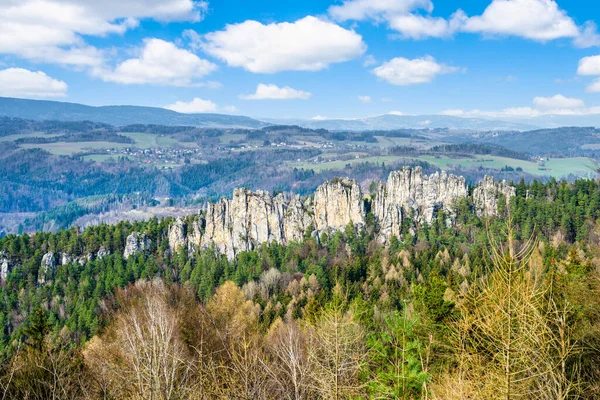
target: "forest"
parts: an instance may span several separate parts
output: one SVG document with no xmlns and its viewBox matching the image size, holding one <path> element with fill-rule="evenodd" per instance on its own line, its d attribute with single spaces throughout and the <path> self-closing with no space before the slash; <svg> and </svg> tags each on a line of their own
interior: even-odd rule
<svg viewBox="0 0 600 400">
<path fill-rule="evenodd" d="M 496 218 L 477 218 L 468 197 L 455 205 L 456 218 L 449 226 L 442 211 L 430 224 L 417 227 L 407 217 L 400 234 L 383 247 L 375 238 L 379 227 L 371 216 L 363 230 L 349 224 L 343 231 L 323 233 L 318 238 L 307 233 L 302 242 L 264 245 L 229 260 L 211 248 L 171 252 L 168 241 L 169 218 L 46 233 L 8 235 L 0 240 L 1 285 L 0 290 L 1 351 L 0 392 L 4 398 L 25 399 L 368 399 L 596 399 L 600 394 L 600 184 L 594 180 L 516 183 L 516 194 Z M 126 250 L 127 237 L 134 232 L 148 237 L 147 247 L 132 254 Z M 48 269 L 47 255 L 50 251 L 63 261 Z"/>
</svg>

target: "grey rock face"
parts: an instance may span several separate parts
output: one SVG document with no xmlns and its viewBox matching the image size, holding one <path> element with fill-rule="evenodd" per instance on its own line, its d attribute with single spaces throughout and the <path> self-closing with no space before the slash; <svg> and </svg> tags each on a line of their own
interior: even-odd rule
<svg viewBox="0 0 600 400">
<path fill-rule="evenodd" d="M 363 195 L 359 186 L 354 180 L 346 179 L 338 179 L 331 182 L 326 182 L 317 189 L 314 196 L 314 211 L 315 227 L 318 231 L 323 232 L 330 230 L 339 230 L 343 229 L 351 222 L 358 226 L 363 226 L 365 222 L 365 212 L 363 202 Z"/>
<path fill-rule="evenodd" d="M 177 219 L 169 229 L 168 235 L 171 254 L 182 248 L 192 252 L 198 249 L 214 246 L 217 251 L 231 259 L 239 252 L 251 250 L 264 243 L 278 243 L 287 244 L 292 241 L 301 241 L 310 226 L 312 237 L 319 238 L 320 234 L 343 229 L 351 222 L 358 227 L 364 226 L 366 218 L 362 192 L 356 181 L 349 179 L 336 179 L 320 186 L 312 197 L 304 198 L 281 194 L 274 196 L 264 191 L 251 192 L 245 189 L 235 189 L 231 200 L 224 198 L 215 203 L 209 203 L 204 214 L 186 225 L 181 219 Z M 440 209 L 450 214 L 449 224 L 455 212 L 453 207 L 456 200 L 467 197 L 468 193 L 465 178 L 441 172 L 426 176 L 419 167 L 412 169 L 407 167 L 391 173 L 386 183 L 378 186 L 372 206 L 373 213 L 380 227 L 380 239 L 384 244 L 394 235 L 399 235 L 403 220 L 409 216 L 413 217 L 416 224 L 431 223 Z M 514 194 L 514 189 L 504 183 L 493 186 L 495 192 L 502 192 L 508 197 Z M 487 188 L 476 193 L 488 200 Z M 488 204 L 487 209 L 498 209 Z"/>
<path fill-rule="evenodd" d="M 98 251 L 96 255 L 97 259 L 100 260 L 105 257 L 109 255 L 110 255 L 110 251 L 107 249 L 103 247 L 101 247 Z"/>
<path fill-rule="evenodd" d="M 67 265 L 71 263 L 72 261 L 72 259 L 70 255 L 64 252 L 62 253 L 61 254 L 61 265 Z"/>
<path fill-rule="evenodd" d="M 141 234 L 137 232 L 133 232 L 127 237 L 124 251 L 123 255 L 124 259 L 128 259 L 132 255 L 138 252 L 142 252 L 147 250 L 150 248 L 151 242 L 149 238 L 145 234 Z"/>
<path fill-rule="evenodd" d="M 213 244 L 218 251 L 224 254 L 229 258 L 233 258 L 237 252 L 251 250 L 263 243 L 287 243 L 288 239 L 297 240 L 299 235 L 303 235 L 307 221 L 299 197 L 288 201 L 282 193 L 274 197 L 267 192 L 263 191 L 252 192 L 244 189 L 235 189 L 231 200 L 224 198 L 217 203 L 208 205 L 206 212 L 204 233 L 200 237 L 200 246 L 206 248 Z M 195 240 L 199 237 L 196 233 Z"/>
<path fill-rule="evenodd" d="M 10 263 L 7 254 L 3 251 L 1 252 L 0 253 L 0 280 L 5 281 L 7 277 L 10 272 Z"/>
<path fill-rule="evenodd" d="M 186 228 L 181 218 L 177 218 L 175 222 L 170 228 L 168 234 L 169 245 L 172 250 L 175 251 L 179 250 L 181 248 L 186 247 L 187 243 L 186 232 Z"/>
<path fill-rule="evenodd" d="M 54 252 L 49 252 L 43 255 L 41 262 L 42 272 L 38 278 L 38 283 L 43 284 L 46 280 L 46 276 L 50 270 L 53 274 L 56 268 L 56 260 Z"/>
<path fill-rule="evenodd" d="M 452 215 L 454 211 L 452 206 L 457 199 L 466 197 L 468 193 L 464 177 L 435 173 L 429 176 L 424 176 L 420 167 L 413 169 L 406 167 L 399 171 L 395 171 L 391 173 L 386 184 L 380 184 L 373 205 L 373 212 L 378 220 L 380 227 L 380 234 L 383 242 L 393 235 L 398 235 L 400 231 L 402 220 L 408 216 L 413 215 L 417 223 L 431 223 L 439 209 L 443 209 Z"/>
<path fill-rule="evenodd" d="M 485 176 L 482 182 L 474 189 L 473 196 L 473 202 L 475 207 L 475 211 L 478 217 L 494 217 L 498 215 L 499 195 L 503 195 L 507 203 L 510 201 L 510 198 L 516 196 L 516 190 L 505 181 L 495 182 L 494 178 L 490 176 Z"/>
</svg>

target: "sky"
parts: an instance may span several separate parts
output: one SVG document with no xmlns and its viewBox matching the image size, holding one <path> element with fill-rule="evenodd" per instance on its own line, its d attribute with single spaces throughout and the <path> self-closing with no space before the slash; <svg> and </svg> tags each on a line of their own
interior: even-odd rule
<svg viewBox="0 0 600 400">
<path fill-rule="evenodd" d="M 506 119 L 558 115 L 600 115 L 600 34 L 596 24 L 600 22 L 600 6 L 589 0 L 285 0 L 0 0 L 0 96 L 64 101 L 94 105 L 138 105 L 162 107 L 185 113 L 212 112 L 256 117 L 317 119 L 365 117 L 386 114 L 431 115 L 435 114 Z"/>
</svg>

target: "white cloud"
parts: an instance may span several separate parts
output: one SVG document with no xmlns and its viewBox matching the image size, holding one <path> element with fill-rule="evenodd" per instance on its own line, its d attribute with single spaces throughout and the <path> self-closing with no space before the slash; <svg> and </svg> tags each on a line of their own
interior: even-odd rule
<svg viewBox="0 0 600 400">
<path fill-rule="evenodd" d="M 410 59 L 399 57 L 391 60 L 374 69 L 373 72 L 377 77 L 395 85 L 404 86 L 431 82 L 438 75 L 454 73 L 461 69 L 437 63 L 433 57 L 427 56 L 422 58 Z"/>
<path fill-rule="evenodd" d="M 328 117 L 319 115 L 312 117 L 311 119 L 315 121 L 321 121 L 328 120 Z"/>
<path fill-rule="evenodd" d="M 400 116 L 404 116 L 409 115 L 405 113 L 400 111 L 391 111 L 387 113 L 389 114 L 388 115 Z"/>
<path fill-rule="evenodd" d="M 533 99 L 533 103 L 534 107 L 514 107 L 508 108 L 498 111 L 484 111 L 477 109 L 467 111 L 459 109 L 451 109 L 440 112 L 439 115 L 445 115 L 461 117 L 481 117 L 499 119 L 504 118 L 508 119 L 531 118 L 550 115 L 571 116 L 580 116 L 600 114 L 600 107 L 586 107 L 582 99 L 568 98 L 562 95 L 556 95 L 552 97 L 537 97 Z"/>
<path fill-rule="evenodd" d="M 582 48 L 594 47 L 595 46 L 600 46 L 600 36 L 597 31 L 597 25 L 592 21 L 587 21 L 580 31 L 580 34 L 574 41 L 575 46 Z"/>
<path fill-rule="evenodd" d="M 218 106 L 213 101 L 200 99 L 201 98 L 195 98 L 189 102 L 178 101 L 173 104 L 165 106 L 164 108 L 181 113 L 189 114 L 194 113 L 198 113 L 215 112 L 218 110 Z"/>
<path fill-rule="evenodd" d="M 358 100 L 363 103 L 370 103 L 372 102 L 372 98 L 369 96 L 358 96 Z"/>
<path fill-rule="evenodd" d="M 333 18 L 340 21 L 374 19 L 379 20 L 384 19 L 386 15 L 393 14 L 406 14 L 418 9 L 423 9 L 428 12 L 433 11 L 433 3 L 429 0 L 345 0 L 342 5 L 335 5 L 330 7 L 328 11 Z"/>
<path fill-rule="evenodd" d="M 585 106 L 585 104 L 583 100 L 575 98 L 569 98 L 559 94 L 551 97 L 535 97 L 533 101 L 533 105 L 540 109 L 549 110 L 566 109 L 581 108 Z"/>
<path fill-rule="evenodd" d="M 439 38 L 445 38 L 454 35 L 461 27 L 464 22 L 467 18 L 463 11 L 459 10 L 451 16 L 449 20 L 438 17 L 425 16 L 414 14 L 405 14 L 388 17 L 389 26 L 400 33 L 400 38 L 406 38 L 418 40 L 430 37 Z"/>
<path fill-rule="evenodd" d="M 587 76 L 600 75 L 600 56 L 590 56 L 582 58 L 579 62 L 577 73 L 578 75 Z"/>
<path fill-rule="evenodd" d="M 282 87 L 281 88 L 273 84 L 258 84 L 255 94 L 245 95 L 239 95 L 240 99 L 247 100 L 288 100 L 295 99 L 308 100 L 312 95 L 311 93 L 304 91 L 294 89 L 288 86 Z"/>
<path fill-rule="evenodd" d="M 600 79 L 595 79 L 591 84 L 586 87 L 586 92 L 591 93 L 600 93 Z"/>
<path fill-rule="evenodd" d="M 600 75 L 600 56 L 598 55 L 596 56 L 591 56 L 582 58 L 579 62 L 577 74 L 581 76 L 596 76 Z M 600 78 L 594 81 L 586 87 L 586 92 L 591 93 L 600 93 Z"/>
<path fill-rule="evenodd" d="M 377 23 L 386 22 L 391 30 L 399 32 L 398 38 L 419 40 L 431 37 L 438 38 L 448 38 L 459 32 L 479 33 L 488 36 L 515 36 L 543 42 L 563 38 L 571 38 L 576 47 L 600 46 L 600 35 L 594 22 L 590 20 L 580 27 L 554 0 L 492 0 L 483 13 L 469 18 L 460 8 L 447 19 L 432 16 L 433 4 L 430 0 L 347 0 L 341 5 L 334 5 L 329 8 L 329 15 L 336 20 L 371 20 Z"/>
<path fill-rule="evenodd" d="M 0 71 L 0 96 L 26 98 L 46 98 L 65 97 L 68 87 L 65 82 L 51 78 L 42 71 L 35 72 L 20 68 L 9 68 Z"/>
<path fill-rule="evenodd" d="M 366 67 L 368 67 L 377 64 L 377 62 L 374 56 L 370 55 L 366 55 L 364 58 L 363 62 L 363 66 Z"/>
<path fill-rule="evenodd" d="M 111 34 L 121 34 L 139 24 L 139 20 L 147 18 L 163 21 L 184 20 L 198 21 L 202 18 L 209 4 L 205 1 L 183 0 L 64 0 L 3 0 L 0 4 L 0 53 L 16 55 L 23 58 L 39 61 L 82 66 L 99 66 L 104 60 L 105 53 L 85 43 L 83 36 L 105 36 Z"/>
<path fill-rule="evenodd" d="M 198 45 L 207 53 L 226 62 L 229 66 L 240 67 L 255 73 L 273 73 L 292 70 L 301 71 L 315 71 L 327 68 L 330 64 L 348 61 L 361 56 L 367 48 L 360 35 L 353 31 L 345 29 L 333 23 L 310 16 L 293 22 L 273 23 L 265 25 L 256 21 L 246 21 L 242 23 L 227 25 L 224 30 L 206 34 Z"/>
<path fill-rule="evenodd" d="M 511 36 L 517 36 L 539 41 L 547 41 L 562 38 L 577 38 L 580 33 L 578 26 L 568 15 L 566 11 L 562 10 L 554 0 L 493 0 L 491 4 L 486 8 L 482 15 L 469 18 L 464 22 L 463 30 L 467 32 L 474 32 L 492 35 Z"/>
<path fill-rule="evenodd" d="M 126 60 L 120 64 L 112 71 L 99 70 L 94 73 L 106 81 L 127 84 L 151 84 L 169 86 L 180 86 L 211 85 L 204 83 L 199 84 L 197 80 L 216 70 L 217 66 L 207 60 L 201 59 L 196 55 L 186 50 L 178 48 L 172 43 L 157 39 L 147 39 L 139 57 Z"/>
</svg>

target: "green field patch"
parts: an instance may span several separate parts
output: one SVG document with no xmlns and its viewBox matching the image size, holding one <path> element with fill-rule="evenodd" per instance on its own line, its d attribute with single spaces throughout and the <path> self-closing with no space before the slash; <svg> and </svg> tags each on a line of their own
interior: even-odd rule
<svg viewBox="0 0 600 400">
<path fill-rule="evenodd" d="M 59 133 L 54 134 L 50 134 L 34 132 L 35 133 L 26 133 L 9 135 L 1 137 L 0 138 L 0 142 L 3 141 L 12 141 L 25 138 L 50 138 L 55 137 L 63 135 Z"/>
<path fill-rule="evenodd" d="M 36 144 L 23 144 L 19 146 L 25 149 L 39 148 L 57 155 L 72 155 L 78 153 L 103 149 L 120 149 L 133 146 L 131 144 L 127 144 L 110 142 L 60 142 L 58 143 Z"/>
<path fill-rule="evenodd" d="M 301 168 L 318 172 L 325 170 L 341 170 L 348 164 L 353 165 L 364 162 L 393 164 L 405 160 L 425 161 L 441 169 L 447 169 L 454 167 L 475 168 L 481 166 L 488 168 L 500 169 L 508 165 L 514 169 L 522 168 L 524 172 L 539 176 L 552 176 L 558 178 L 566 177 L 570 174 L 585 177 L 595 175 L 591 169 L 592 163 L 590 159 L 583 157 L 551 159 L 545 162 L 543 166 L 535 162 L 495 156 L 483 156 L 479 155 L 472 158 L 452 158 L 445 156 L 421 156 L 417 157 L 403 156 L 379 156 L 356 158 L 348 160 L 339 160 L 328 162 L 317 163 L 304 161 L 290 164 L 291 167 Z"/>
<path fill-rule="evenodd" d="M 245 134 L 234 134 L 226 133 L 220 136 L 219 135 L 219 139 L 222 144 L 229 144 L 233 142 L 246 142 L 247 135 Z"/>
</svg>

